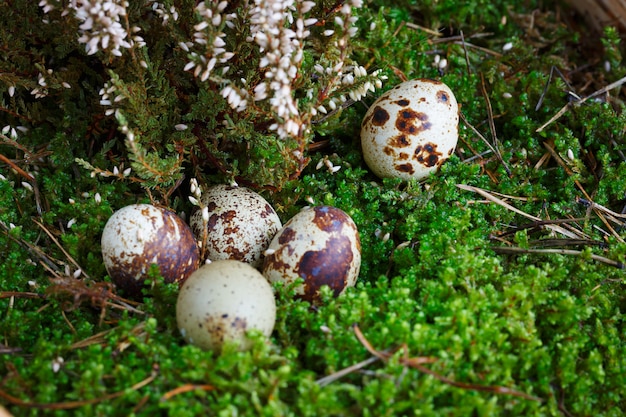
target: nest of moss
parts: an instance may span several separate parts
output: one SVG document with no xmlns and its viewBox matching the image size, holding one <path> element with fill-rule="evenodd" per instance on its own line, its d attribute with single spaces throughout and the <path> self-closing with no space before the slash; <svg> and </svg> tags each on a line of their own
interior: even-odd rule
<svg viewBox="0 0 626 417">
<path fill-rule="evenodd" d="M 130 143 L 117 118 L 98 104 L 105 80 L 114 80 L 104 55 L 89 55 L 75 43 L 76 28 L 49 25 L 39 5 L 0 1 L 0 49 L 0 118 L 6 119 L 0 139 L 0 395 L 8 415 L 116 415 L 253 415 L 335 416 L 356 415 L 429 415 L 620 416 L 626 411 L 623 383 L 626 372 L 626 298 L 624 273 L 626 210 L 626 134 L 623 2 L 570 2 L 575 7 L 543 2 L 470 1 L 381 2 L 372 0 L 358 12 L 359 37 L 355 37 L 352 58 L 369 70 L 380 69 L 387 78 L 382 91 L 405 79 L 429 77 L 445 81 L 460 102 L 460 140 L 454 155 L 437 174 L 420 183 L 375 178 L 363 163 L 358 140 L 361 117 L 382 90 L 318 119 L 294 164 L 279 165 L 279 159 L 294 152 L 267 132 L 235 140 L 235 133 L 247 131 L 222 102 L 207 116 L 206 105 L 219 99 L 219 90 L 209 88 L 196 93 L 192 77 L 176 76 L 175 65 L 187 55 L 158 35 L 162 15 L 143 11 L 153 55 L 142 57 L 124 57 L 135 78 L 125 85 L 137 100 L 135 124 L 153 128 L 153 135 Z M 257 336 L 248 352 L 226 349 L 218 356 L 182 342 L 172 313 L 178 290 L 153 271 L 141 301 L 128 300 L 107 278 L 100 252 L 100 234 L 111 213 L 129 203 L 154 201 L 189 216 L 189 180 L 193 177 L 207 184 L 238 180 L 259 190 L 286 220 L 306 205 L 333 205 L 352 216 L 361 235 L 363 264 L 357 285 L 336 299 L 328 290 L 318 306 L 294 298 L 292 289 L 276 286 L 277 325 L 269 341 Z M 213 116 L 228 114 L 231 138 L 201 136 L 217 126 Z M 183 114 L 202 122 L 187 130 L 170 130 Z M 194 33 L 192 13 L 180 17 L 177 29 Z M 183 10 L 184 4 L 169 3 L 154 3 L 154 10 Z M 321 10 L 332 18 L 342 3 L 323 2 Z M 178 105 L 197 93 L 187 109 Z M 12 27 L 34 27 L 16 35 Z"/>
</svg>

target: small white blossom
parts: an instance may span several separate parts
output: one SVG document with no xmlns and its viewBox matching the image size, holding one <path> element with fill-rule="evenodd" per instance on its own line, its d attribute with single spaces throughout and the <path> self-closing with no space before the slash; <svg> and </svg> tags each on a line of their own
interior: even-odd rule
<svg viewBox="0 0 626 417">
<path fill-rule="evenodd" d="M 81 23 L 79 27 L 80 33 L 79 42 L 84 44 L 88 55 L 94 54 L 100 50 L 109 51 L 116 56 L 121 56 L 121 52 L 120 48 L 131 48 L 131 42 L 127 41 L 128 34 L 126 30 L 120 22 L 121 17 L 126 15 L 127 1 L 113 0 L 84 0 L 79 2 L 75 1 L 70 2 L 70 7 L 73 11 L 75 16 Z M 137 38 L 138 44 L 143 44 L 143 39 Z"/>
<path fill-rule="evenodd" d="M 52 360 L 51 367 L 52 369 L 54 373 L 60 372 L 59 371 L 61 367 L 64 363 L 64 359 L 60 356 Z"/>
</svg>

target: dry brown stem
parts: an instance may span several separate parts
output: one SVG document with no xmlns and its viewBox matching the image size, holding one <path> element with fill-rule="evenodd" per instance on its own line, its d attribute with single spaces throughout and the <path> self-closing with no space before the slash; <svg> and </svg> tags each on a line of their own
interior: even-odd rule
<svg viewBox="0 0 626 417">
<path fill-rule="evenodd" d="M 408 349 L 405 344 L 399 348 L 405 351 L 405 358 L 400 359 L 400 363 L 405 366 L 419 370 L 419 371 L 432 376 L 438 380 L 448 385 L 463 389 L 470 390 L 489 392 L 496 394 L 509 395 L 518 397 L 534 401 L 543 402 L 542 398 L 534 396 L 509 388 L 501 386 L 491 386 L 459 382 L 451 379 L 439 374 L 424 366 L 422 364 L 435 362 L 438 359 L 431 357 L 418 357 L 410 358 L 408 355 Z M 353 329 L 358 340 L 372 355 L 382 360 L 389 360 L 394 354 L 386 351 L 379 351 L 373 347 L 363 334 L 357 324 L 353 324 Z"/>
</svg>

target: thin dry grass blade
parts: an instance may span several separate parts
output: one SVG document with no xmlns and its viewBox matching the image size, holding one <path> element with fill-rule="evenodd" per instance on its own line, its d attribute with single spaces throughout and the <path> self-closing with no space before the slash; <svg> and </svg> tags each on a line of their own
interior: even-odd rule
<svg viewBox="0 0 626 417">
<path fill-rule="evenodd" d="M 575 256 L 580 256 L 584 253 L 582 251 L 566 249 L 527 249 L 512 247 L 492 247 L 491 249 L 498 253 L 505 254 L 555 254 Z M 591 254 L 591 259 L 623 270 L 626 266 L 621 262 L 612 260 L 602 256 Z"/>
<path fill-rule="evenodd" d="M 490 201 L 518 214 L 535 221 L 540 222 L 544 220 L 542 219 L 524 212 L 512 206 L 499 198 L 480 188 L 462 184 L 455 185 L 462 190 L 474 192 L 484 197 Z M 548 229 L 570 238 L 577 239 L 581 238 L 581 236 L 558 225 L 549 223 L 544 225 Z"/>
</svg>

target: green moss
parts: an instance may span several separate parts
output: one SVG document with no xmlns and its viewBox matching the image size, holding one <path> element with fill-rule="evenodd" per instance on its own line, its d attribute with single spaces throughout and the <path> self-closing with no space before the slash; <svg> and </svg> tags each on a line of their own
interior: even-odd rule
<svg viewBox="0 0 626 417">
<path fill-rule="evenodd" d="M 622 217 L 581 203 L 586 197 L 616 213 L 623 212 L 626 169 L 624 154 L 626 116 L 621 89 L 573 107 L 539 131 L 567 102 L 567 84 L 555 73 L 548 84 L 553 65 L 562 71 L 577 94 L 585 96 L 624 76 L 624 46 L 617 31 L 608 28 L 595 46 L 564 23 L 547 3 L 431 1 L 373 2 L 357 11 L 360 33 L 351 44 L 350 59 L 389 76 L 381 90 L 315 124 L 307 136 L 294 141 L 280 139 L 268 128 L 269 120 L 261 104 L 252 112 L 234 113 L 219 93 L 220 84 L 200 83 L 181 69 L 190 58 L 179 43 L 193 36 L 195 2 L 164 2 L 180 11 L 179 23 L 164 28 L 159 17 L 136 4 L 129 9 L 129 19 L 139 19 L 148 47 L 116 60 L 106 54 L 86 55 L 76 40 L 77 25 L 58 26 L 59 9 L 46 25 L 36 4 L 15 3 L 0 18 L 0 121 L 0 127 L 29 124 L 30 130 L 14 140 L 7 131 L 0 139 L 0 153 L 18 167 L 35 175 L 31 192 L 24 176 L 0 161 L 0 374 L 0 396 L 12 415 L 116 415 L 121 410 L 130 415 L 381 416 L 622 415 L 626 407 L 623 385 L 626 368 L 624 272 L 597 257 L 623 262 L 626 253 Z M 189 214 L 188 177 L 206 183 L 237 180 L 244 185 L 257 185 L 285 221 L 306 205 L 333 205 L 346 211 L 358 225 L 362 246 L 362 264 L 358 284 L 336 299 L 326 290 L 319 306 L 293 299 L 294 289 L 276 285 L 277 325 L 269 341 L 253 334 L 253 348 L 245 353 L 228 346 L 220 356 L 183 343 L 173 315 L 178 286 L 164 284 L 154 269 L 143 300 L 137 307 L 108 294 L 98 239 L 111 212 L 129 203 L 152 200 Z M 436 175 L 418 183 L 375 178 L 362 161 L 358 140 L 361 118 L 375 97 L 404 78 L 440 78 L 454 90 L 463 114 L 457 151 Z M 305 52 L 297 92 L 302 109 L 313 102 L 325 80 L 314 72 L 314 65 L 339 53 L 321 42 Z M 125 94 L 123 115 L 105 118 L 99 91 L 107 80 Z M 227 40 L 249 64 L 240 64 L 241 76 L 258 83 L 258 54 L 242 38 Z M 30 94 L 44 65 L 53 67 L 46 98 L 34 99 Z M 373 357 L 355 331 L 360 330 L 372 349 L 390 355 L 340 376 L 337 372 Z M 576 236 L 564 235 L 530 217 L 556 221 Z M 421 365 L 437 375 L 407 365 L 407 358 L 431 358 Z M 311 159 L 305 167 L 292 157 L 303 141 L 305 158 Z M 325 158 L 342 169 L 334 173 L 316 164 Z M 576 250 L 578 254 L 530 252 L 550 248 Z M 314 11 L 332 14 L 333 2 L 323 2 Z M 121 131 L 125 126 L 137 133 L 134 145 Z M 436 55 L 447 58 L 447 68 L 432 66 Z M 456 184 L 477 187 L 493 198 L 460 188 Z M 406 22 L 442 32 L 439 38 Z M 500 247 L 519 249 L 519 253 L 501 254 Z M 13 25 L 28 29 L 19 33 L 8 29 Z M 498 142 L 489 128 L 492 116 Z M 79 267 L 87 276 L 72 277 Z M 311 28 L 317 37 L 325 26 Z M 503 161 L 492 152 L 496 144 Z M 492 202 L 495 196 L 510 206 Z M 458 42 L 461 32 L 469 45 Z M 454 386 L 441 378 L 467 385 Z M 172 127 L 185 123 L 187 131 Z"/>
</svg>

